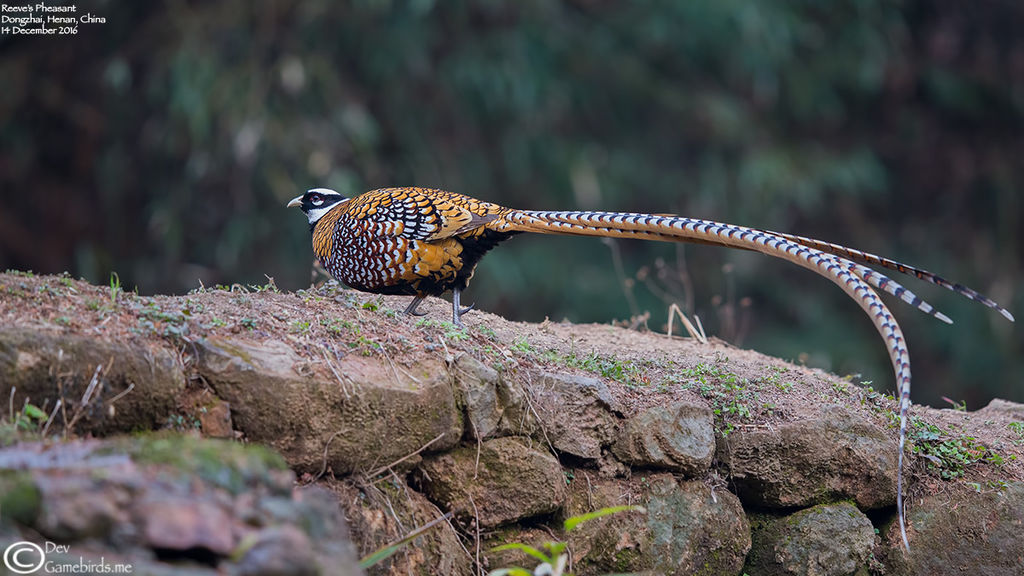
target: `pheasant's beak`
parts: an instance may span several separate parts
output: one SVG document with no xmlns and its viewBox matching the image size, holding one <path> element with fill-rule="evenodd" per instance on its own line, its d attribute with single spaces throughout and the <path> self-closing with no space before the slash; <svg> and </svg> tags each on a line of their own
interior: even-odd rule
<svg viewBox="0 0 1024 576">
<path fill-rule="evenodd" d="M 302 204 L 302 195 L 299 196 L 289 201 L 286 207 L 300 207 Z"/>
</svg>

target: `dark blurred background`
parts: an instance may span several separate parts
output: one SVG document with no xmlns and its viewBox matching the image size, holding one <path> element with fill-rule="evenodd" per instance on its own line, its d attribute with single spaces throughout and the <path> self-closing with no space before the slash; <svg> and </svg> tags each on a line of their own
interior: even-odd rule
<svg viewBox="0 0 1024 576">
<path fill-rule="evenodd" d="M 812 236 L 891 256 L 978 288 L 1024 318 L 1021 290 L 1024 205 L 1024 4 L 1013 1 L 632 1 L 334 1 L 114 2 L 79 0 L 77 9 L 107 18 L 105 24 L 81 25 L 75 37 L 0 36 L 0 268 L 64 272 L 105 284 L 113 270 L 142 293 L 182 293 L 203 284 L 265 284 L 269 274 L 283 290 L 309 286 L 312 257 L 306 220 L 283 203 L 310 187 L 328 186 L 350 195 L 381 186 L 435 186 L 515 207 L 669 212 Z M 649 312 L 648 327 L 662 331 L 671 301 L 698 314 L 709 333 L 749 348 L 870 380 L 891 391 L 892 378 L 883 344 L 861 309 L 829 282 L 790 264 L 756 254 L 716 248 L 554 237 L 520 237 L 485 257 L 465 300 L 513 319 L 611 323 Z M 888 298 L 908 335 L 915 377 L 914 401 L 942 406 L 944 395 L 975 409 L 996 396 L 1024 402 L 1024 342 L 1020 328 L 981 306 L 911 278 L 899 279 L 956 320 L 950 327 Z"/>
</svg>

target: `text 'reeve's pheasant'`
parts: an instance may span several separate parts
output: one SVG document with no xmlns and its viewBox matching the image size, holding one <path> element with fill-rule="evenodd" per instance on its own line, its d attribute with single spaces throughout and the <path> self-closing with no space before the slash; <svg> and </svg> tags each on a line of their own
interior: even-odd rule
<svg viewBox="0 0 1024 576">
<path fill-rule="evenodd" d="M 1013 322 L 1013 317 L 1007 310 L 972 289 L 949 282 L 933 273 L 878 256 L 819 240 L 687 217 L 630 213 L 578 211 L 536 211 L 511 209 L 451 192 L 419 188 L 390 188 L 371 191 L 349 199 L 331 189 L 313 189 L 287 203 L 289 207 L 300 207 L 307 217 L 312 231 L 314 253 L 331 276 L 351 287 L 365 292 L 414 296 L 405 312 L 418 316 L 417 307 L 426 297 L 452 292 L 453 322 L 461 326 L 461 316 L 469 310 L 460 306 L 460 294 L 465 290 L 481 257 L 497 244 L 517 234 L 527 232 L 703 243 L 752 250 L 794 262 L 834 281 L 866 311 L 883 338 L 891 358 L 900 395 L 900 426 L 897 501 L 902 539 L 909 550 L 902 500 L 902 465 L 910 397 L 910 364 L 903 332 L 874 289 L 881 289 L 950 324 L 951 320 L 892 279 L 863 264 L 871 264 L 901 272 L 944 287 L 994 309 Z"/>
</svg>

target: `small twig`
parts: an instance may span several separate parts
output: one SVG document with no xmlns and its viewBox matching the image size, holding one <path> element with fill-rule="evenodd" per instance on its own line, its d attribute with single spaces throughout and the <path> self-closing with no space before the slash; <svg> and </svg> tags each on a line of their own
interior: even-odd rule
<svg viewBox="0 0 1024 576">
<path fill-rule="evenodd" d="M 698 330 L 681 310 L 677 304 L 673 303 L 669 308 L 668 323 L 668 338 L 672 339 L 674 315 L 678 315 L 687 331 L 690 336 L 702 344 L 707 344 L 708 341 L 701 325 Z M 700 324 L 699 317 L 695 317 L 699 326 Z"/>
<path fill-rule="evenodd" d="M 475 481 L 478 477 L 480 457 L 482 446 L 482 440 L 473 420 L 469 418 L 469 423 L 473 430 L 474 436 L 476 437 L 477 443 L 475 459 L 474 475 L 473 478 Z"/>
<path fill-rule="evenodd" d="M 104 320 L 95 326 L 91 328 L 91 330 L 98 334 L 101 333 L 100 327 L 101 328 L 113 317 L 111 316 L 107 316 Z"/>
<path fill-rule="evenodd" d="M 386 350 L 384 345 L 379 342 L 376 342 L 378 346 L 381 353 L 387 361 L 390 367 L 394 377 L 396 385 L 402 386 L 399 375 L 395 365 L 388 354 Z M 414 378 L 418 385 L 419 381 Z"/>
<path fill-rule="evenodd" d="M 10 391 L 9 404 L 9 420 L 13 422 L 14 420 L 14 410 L 13 405 L 16 391 L 16 387 L 12 386 Z"/>
<path fill-rule="evenodd" d="M 334 363 L 328 356 L 326 350 L 321 349 L 321 353 L 327 366 L 341 385 L 341 388 L 347 399 L 352 398 L 345 381 L 347 377 L 344 376 L 335 368 Z M 328 346 L 328 348 L 337 355 L 333 347 Z M 355 393 L 355 386 L 352 382 L 352 392 Z"/>
<path fill-rule="evenodd" d="M 100 375 L 104 368 L 103 364 L 99 364 L 96 369 L 71 418 L 70 422 L 67 422 L 65 414 L 65 423 L 66 421 L 65 432 L 72 430 L 84 413 L 84 409 L 91 403 L 93 395 L 100 382 Z M 113 361 L 111 356 L 106 367 L 108 373 Z"/>
<path fill-rule="evenodd" d="M 24 414 L 29 403 L 29 397 L 26 397 L 23 404 L 23 408 L 20 411 L 16 413 L 13 423 L 14 423 L 14 428 L 17 430 L 23 413 Z"/>
<path fill-rule="evenodd" d="M 99 382 L 99 375 L 104 365 L 100 364 L 96 368 L 88 386 L 87 387 L 80 401 L 80 406 L 83 407 L 88 405 L 95 390 Z"/>
<path fill-rule="evenodd" d="M 118 394 L 108 401 L 108 405 L 113 405 L 117 401 L 128 394 L 134 389 L 135 385 L 134 383 L 130 383 L 128 388 Z"/>
<path fill-rule="evenodd" d="M 434 443 L 442 438 L 446 434 L 442 432 L 419 448 L 413 452 L 408 454 L 389 464 L 378 468 L 366 475 L 371 478 L 372 478 L 386 471 L 396 465 L 412 457 L 417 455 Z"/>
<path fill-rule="evenodd" d="M 464 544 L 462 538 L 456 537 L 456 541 L 467 557 L 472 561 L 473 559 L 473 555 Z M 451 521 L 451 514 L 449 511 L 446 520 L 453 533 L 457 535 L 459 531 Z M 477 568 L 478 574 L 483 574 L 483 569 L 477 560 Z M 439 513 L 440 509 L 434 506 Z"/>
<path fill-rule="evenodd" d="M 41 432 L 40 438 L 45 438 L 46 435 L 62 404 L 62 399 L 58 398 L 53 409 L 50 414 Z"/>
<path fill-rule="evenodd" d="M 401 519 L 395 510 L 388 494 L 383 492 L 381 492 L 385 503 L 393 518 L 397 525 L 400 532 L 405 532 L 406 529 Z"/>
<path fill-rule="evenodd" d="M 543 421 L 533 404 L 531 396 L 532 391 L 528 390 L 524 397 L 530 412 L 532 412 L 538 424 L 546 442 L 555 458 L 558 459 L 557 452 L 550 438 L 544 425 Z M 528 375 L 528 382 L 532 385 L 532 378 Z"/>
<path fill-rule="evenodd" d="M 67 413 L 67 402 L 61 402 L 61 414 L 63 426 L 63 434 L 66 440 L 69 428 L 69 421 Z M 57 381 L 58 389 L 58 396 L 62 401 L 64 397 L 64 382 L 62 377 L 58 377 Z"/>
<path fill-rule="evenodd" d="M 327 441 L 324 448 L 322 460 L 322 468 L 320 472 L 315 476 L 314 481 L 319 480 L 326 472 L 328 465 L 327 458 L 328 460 L 328 450 L 331 443 L 335 438 L 344 431 L 340 430 L 332 434 Z"/>
<path fill-rule="evenodd" d="M 452 516 L 451 512 L 449 512 L 414 530 L 399 540 L 389 544 L 369 556 L 365 557 L 360 560 L 360 564 L 364 566 L 369 566 L 392 555 L 398 550 L 433 528 L 441 522 L 446 521 Z"/>
<path fill-rule="evenodd" d="M 397 369 L 400 371 L 413 381 L 418 385 L 422 385 L 421 380 L 415 376 L 405 369 L 400 366 L 397 366 Z"/>
<path fill-rule="evenodd" d="M 478 509 L 471 495 L 469 499 L 474 511 L 475 544 L 476 559 L 476 563 L 478 570 L 481 568 L 480 555 L 481 548 L 480 545 L 480 525 Z"/>
<path fill-rule="evenodd" d="M 444 349 L 445 353 L 445 361 L 448 366 L 454 362 L 454 356 L 449 350 L 447 346 L 444 338 L 439 336 L 438 339 Z"/>
<path fill-rule="evenodd" d="M 274 292 L 278 292 L 279 290 L 277 286 L 276 285 L 274 278 L 266 274 L 264 274 L 268 281 L 268 285 Z"/>
</svg>

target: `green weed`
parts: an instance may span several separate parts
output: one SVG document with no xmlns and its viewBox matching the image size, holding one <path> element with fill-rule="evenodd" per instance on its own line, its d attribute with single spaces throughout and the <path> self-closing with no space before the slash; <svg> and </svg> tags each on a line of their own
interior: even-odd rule
<svg viewBox="0 0 1024 576">
<path fill-rule="evenodd" d="M 517 337 L 513 342 L 511 349 L 516 352 L 527 355 L 531 355 L 535 354 L 535 351 L 530 343 L 526 337 Z"/>
<path fill-rule="evenodd" d="M 25 436 L 38 433 L 41 427 L 45 430 L 48 418 L 43 409 L 33 404 L 26 402 L 20 411 L 11 414 L 9 418 L 4 418 L 0 423 L 0 446 L 8 446 L 16 443 Z"/>
<path fill-rule="evenodd" d="M 463 327 L 459 327 L 449 322 L 442 322 L 441 324 L 445 331 L 445 338 L 452 341 L 463 341 L 469 339 L 469 334 L 467 329 Z"/>
<path fill-rule="evenodd" d="M 760 403 L 759 395 L 748 380 L 740 377 L 734 373 L 723 369 L 718 366 L 700 363 L 692 368 L 681 370 L 680 374 L 690 380 L 681 385 L 685 388 L 693 388 L 706 399 L 710 401 L 713 412 L 716 417 L 716 428 L 725 437 L 735 429 L 734 419 L 752 419 L 751 406 L 760 406 L 770 411 L 771 407 Z"/>
<path fill-rule="evenodd" d="M 1011 431 L 1015 432 L 1018 438 L 1012 441 L 1017 446 L 1024 445 L 1024 422 L 1019 421 L 1015 421 L 1008 424 L 1007 426 Z"/>
<path fill-rule="evenodd" d="M 118 295 L 122 292 L 121 284 L 119 276 L 116 272 L 112 272 L 109 279 L 110 297 L 110 303 L 112 307 L 116 307 Z"/>
<path fill-rule="evenodd" d="M 770 374 L 761 377 L 761 381 L 766 384 L 770 385 L 783 392 L 788 392 L 794 385 L 794 381 L 782 381 L 782 375 L 789 371 L 789 367 L 779 366 L 769 366 L 769 370 Z"/>
<path fill-rule="evenodd" d="M 273 277 L 266 276 L 268 281 L 266 284 L 261 286 L 252 284 L 248 285 L 248 289 L 257 293 L 269 292 L 274 293 L 278 293 L 280 292 L 274 281 Z"/>
<path fill-rule="evenodd" d="M 540 563 L 532 570 L 520 567 L 501 568 L 491 571 L 487 576 L 532 576 L 536 574 L 548 574 L 554 576 L 566 575 L 565 570 L 569 560 L 568 545 L 563 541 L 548 541 L 542 544 L 540 548 L 521 543 L 504 544 L 491 549 L 495 552 L 515 550 L 523 553 Z M 634 512 L 647 513 L 642 506 L 614 506 L 575 516 L 566 519 L 563 524 L 563 530 L 568 533 L 582 524 L 607 516 L 627 512 Z"/>
<path fill-rule="evenodd" d="M 568 367 L 575 368 L 598 374 L 606 378 L 630 385 L 647 382 L 638 366 L 630 361 L 623 361 L 611 356 L 604 356 L 593 352 L 586 355 L 579 355 L 574 351 L 564 355 L 556 350 L 550 349 L 542 355 L 543 359 Z"/>
<path fill-rule="evenodd" d="M 377 342 L 366 337 L 367 336 L 360 335 L 355 341 L 346 343 L 349 348 L 360 349 L 361 354 L 364 356 L 372 356 L 375 352 L 379 352 L 383 350 L 383 347 Z"/>
<path fill-rule="evenodd" d="M 330 333 L 336 335 L 342 335 L 348 333 L 356 334 L 358 335 L 360 331 L 358 326 L 349 321 L 335 318 L 331 319 L 323 318 L 320 321 L 320 325 L 326 329 Z"/>
<path fill-rule="evenodd" d="M 950 480 L 963 477 L 968 467 L 976 463 L 984 462 L 999 466 L 1003 466 L 1004 460 L 1002 455 L 969 436 L 956 436 L 932 424 L 927 423 L 918 418 L 912 417 L 908 437 L 913 443 L 913 452 L 922 455 L 928 460 L 927 469 L 943 479 Z"/>
</svg>

